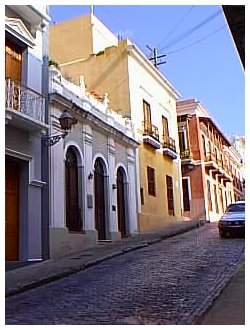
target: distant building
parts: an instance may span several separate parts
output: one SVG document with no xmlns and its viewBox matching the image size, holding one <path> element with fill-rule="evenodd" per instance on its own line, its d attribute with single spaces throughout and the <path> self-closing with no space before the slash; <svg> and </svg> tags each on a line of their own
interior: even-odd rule
<svg viewBox="0 0 250 330">
<path fill-rule="evenodd" d="M 65 79 L 55 67 L 50 67 L 50 105 L 51 125 L 50 130 L 53 135 L 57 135 L 60 131 L 58 120 L 64 110 L 68 111 L 77 121 L 67 136 L 51 147 L 51 213 L 50 236 L 50 251 L 51 257 L 59 257 L 95 245 L 97 240 L 114 240 L 138 233 L 137 182 L 136 151 L 138 144 L 138 139 L 130 120 L 110 110 L 107 96 L 101 96 L 85 89 L 85 85 L 82 78 L 80 87 Z"/>
<path fill-rule="evenodd" d="M 231 169 L 233 177 L 233 183 L 234 197 L 236 201 L 243 200 L 245 200 L 245 180 L 242 159 L 240 154 L 233 145 L 229 149 L 229 154 L 231 166 Z"/>
<path fill-rule="evenodd" d="M 48 120 L 46 104 L 46 93 L 48 56 L 47 51 L 48 25 L 49 19 L 46 5 L 7 5 L 5 15 L 5 85 L 6 105 L 5 118 L 6 122 L 5 131 L 5 180 L 6 184 L 5 197 L 5 226 L 6 232 L 5 241 L 6 261 L 15 261 L 40 260 L 48 257 L 48 226 L 47 207 L 48 195 L 46 191 L 48 184 L 46 173 L 46 150 L 42 149 L 41 135 L 47 132 L 48 127 Z"/>
<path fill-rule="evenodd" d="M 204 219 L 208 221 L 217 221 L 230 203 L 235 201 L 236 197 L 234 193 L 233 182 L 233 167 L 231 145 L 229 141 L 218 127 L 207 111 L 195 98 L 182 101 L 178 101 L 177 106 L 179 137 L 182 173 L 183 198 L 184 208 L 184 215 L 193 218 Z"/>
<path fill-rule="evenodd" d="M 240 185 L 244 186 L 243 187 L 243 192 L 242 194 L 241 189 L 237 193 L 237 187 L 236 189 L 236 193 L 238 196 L 238 198 L 243 199 L 245 198 L 245 136 L 235 136 L 237 135 L 230 137 L 230 140 L 232 144 L 233 149 L 234 149 L 237 151 L 233 153 L 236 154 L 236 162 L 237 166 L 238 180 L 240 180 Z"/>
<path fill-rule="evenodd" d="M 245 136 L 235 136 L 237 135 L 233 136 L 230 139 L 231 142 L 234 147 L 240 155 L 242 159 L 244 165 L 245 163 Z"/>
<path fill-rule="evenodd" d="M 128 40 L 119 41 L 94 15 L 88 15 L 50 26 L 50 57 L 59 63 L 63 75 L 71 79 L 74 83 L 79 84 L 80 76 L 84 75 L 87 88 L 94 90 L 101 94 L 108 93 L 111 108 L 124 116 L 131 118 L 140 137 L 141 144 L 137 150 L 138 176 L 137 180 L 139 221 L 139 227 L 140 231 L 158 228 L 168 225 L 173 220 L 182 219 L 182 207 L 181 166 L 179 152 L 178 134 L 176 108 L 176 101 L 180 95 L 176 90 L 135 45 Z"/>
</svg>

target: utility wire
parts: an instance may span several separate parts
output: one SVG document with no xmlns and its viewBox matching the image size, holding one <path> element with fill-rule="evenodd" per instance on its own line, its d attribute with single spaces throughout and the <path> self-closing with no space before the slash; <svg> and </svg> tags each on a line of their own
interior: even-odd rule
<svg viewBox="0 0 250 330">
<path fill-rule="evenodd" d="M 226 25 L 224 25 L 222 26 L 210 33 L 199 39 L 194 42 L 182 47 L 178 49 L 176 49 L 167 53 L 167 56 L 178 52 L 190 47 L 191 47 L 204 41 L 211 36 L 217 33 L 226 27 Z"/>
<path fill-rule="evenodd" d="M 191 12 L 193 10 L 194 6 L 194 5 L 190 7 L 180 19 L 173 27 L 173 28 L 169 30 L 167 34 L 161 42 L 159 43 L 158 44 L 156 48 L 160 47 L 161 44 L 166 41 L 167 38 L 178 29 L 180 25 L 187 17 Z"/>
<path fill-rule="evenodd" d="M 203 26 L 217 17 L 221 12 L 221 10 L 219 10 L 214 13 L 198 24 L 192 28 L 175 38 L 167 44 L 167 45 L 160 49 L 160 51 L 161 51 L 174 45 L 178 43 L 184 39 L 189 36 L 197 30 L 201 28 Z"/>
</svg>

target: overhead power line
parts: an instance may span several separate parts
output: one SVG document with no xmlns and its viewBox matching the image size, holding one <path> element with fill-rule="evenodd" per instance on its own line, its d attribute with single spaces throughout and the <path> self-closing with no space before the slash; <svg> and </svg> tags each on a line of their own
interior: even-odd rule
<svg viewBox="0 0 250 330">
<path fill-rule="evenodd" d="M 198 24 L 192 28 L 185 32 L 181 34 L 168 43 L 168 44 L 160 49 L 160 51 L 161 51 L 170 47 L 178 43 L 184 39 L 189 36 L 197 30 L 204 26 L 204 25 L 208 23 L 217 17 L 221 12 L 220 10 L 219 10 L 214 13 Z"/>
<path fill-rule="evenodd" d="M 161 60 L 167 56 L 165 54 L 159 55 L 158 54 L 158 50 L 155 48 L 152 49 L 152 48 L 147 45 L 146 46 L 151 52 L 150 58 L 149 59 L 157 69 L 158 67 L 158 66 L 166 63 L 166 61 Z M 160 61 L 157 60 L 161 59 L 160 60 Z"/>
<path fill-rule="evenodd" d="M 199 39 L 194 42 L 193 42 L 178 49 L 176 49 L 167 53 L 167 56 L 181 51 L 187 48 L 189 48 L 204 41 L 211 36 L 217 33 L 226 27 L 226 25 L 224 25 L 210 33 Z"/>
<path fill-rule="evenodd" d="M 193 10 L 194 6 L 194 5 L 190 7 L 180 19 L 173 27 L 173 28 L 169 30 L 167 34 L 157 46 L 158 49 L 162 43 L 165 42 L 172 33 L 175 33 L 178 28 L 183 22 L 191 12 Z"/>
</svg>

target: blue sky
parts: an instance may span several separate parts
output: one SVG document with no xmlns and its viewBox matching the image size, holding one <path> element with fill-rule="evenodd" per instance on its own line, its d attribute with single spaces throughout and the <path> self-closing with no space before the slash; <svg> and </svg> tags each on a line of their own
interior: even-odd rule
<svg viewBox="0 0 250 330">
<path fill-rule="evenodd" d="M 245 120 L 244 115 L 245 110 L 244 81 L 244 73 L 220 6 L 197 6 L 180 5 L 176 6 L 170 5 L 150 6 L 143 5 L 139 6 L 111 5 L 101 6 L 94 6 L 94 14 L 115 34 L 121 34 L 135 42 L 145 54 L 150 55 L 146 45 L 160 49 L 160 54 L 167 54 L 166 64 L 160 66 L 160 70 L 181 94 L 183 99 L 193 97 L 203 104 L 214 118 L 226 135 L 230 136 L 231 134 L 244 135 Z M 50 13 L 53 22 L 58 22 L 85 14 L 90 12 L 90 6 L 58 6 L 50 6 Z M 190 33 L 194 27 L 209 17 L 213 17 L 205 25 Z M 211 35 L 201 42 L 198 41 L 209 35 Z"/>
</svg>

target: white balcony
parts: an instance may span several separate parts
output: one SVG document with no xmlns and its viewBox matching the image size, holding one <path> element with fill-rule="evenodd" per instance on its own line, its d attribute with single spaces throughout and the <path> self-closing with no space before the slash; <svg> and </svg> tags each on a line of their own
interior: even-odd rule
<svg viewBox="0 0 250 330">
<path fill-rule="evenodd" d="M 6 79 L 5 91 L 6 111 L 6 116 L 7 122 L 11 122 L 11 124 L 17 127 L 32 131 L 34 130 L 47 128 L 48 127 L 45 123 L 45 100 L 44 96 L 29 88 L 11 80 L 12 79 Z"/>
</svg>

